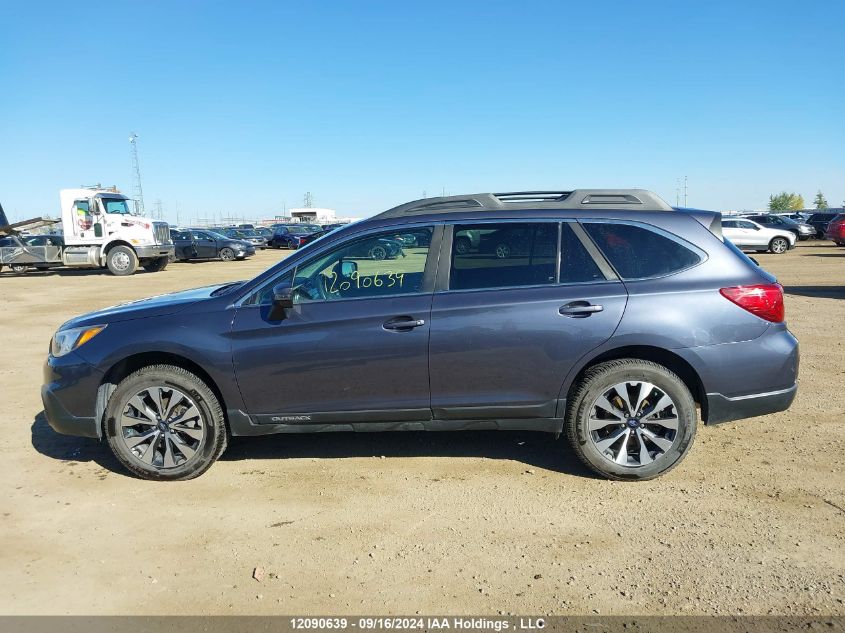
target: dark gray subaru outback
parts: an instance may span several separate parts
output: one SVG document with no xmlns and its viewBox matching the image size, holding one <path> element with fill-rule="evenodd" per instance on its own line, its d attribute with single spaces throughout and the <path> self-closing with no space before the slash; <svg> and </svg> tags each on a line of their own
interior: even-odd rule
<svg viewBox="0 0 845 633">
<path fill-rule="evenodd" d="M 83 315 L 63 325 L 51 341 L 42 395 L 48 421 L 58 432 L 106 439 L 118 460 L 139 477 L 161 480 L 189 479 L 202 473 L 224 452 L 228 436 L 292 432 L 399 430 L 515 429 L 565 433 L 579 458 L 608 479 L 650 479 L 676 466 L 693 444 L 698 414 L 707 425 L 785 410 L 795 397 L 799 355 L 797 342 L 785 325 L 782 287 L 722 237 L 719 213 L 672 208 L 652 193 L 639 190 L 578 190 L 569 192 L 528 192 L 425 199 L 405 204 L 322 237 L 252 280 L 160 296 Z M 374 257 L 373 245 L 392 243 L 395 257 Z"/>
</svg>

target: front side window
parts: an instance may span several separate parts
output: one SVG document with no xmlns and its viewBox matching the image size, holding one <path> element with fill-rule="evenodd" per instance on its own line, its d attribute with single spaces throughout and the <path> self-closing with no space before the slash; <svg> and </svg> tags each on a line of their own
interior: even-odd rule
<svg viewBox="0 0 845 633">
<path fill-rule="evenodd" d="M 584 222 L 584 228 L 606 257 L 622 279 L 638 279 L 663 276 L 694 266 L 701 261 L 701 256 L 697 253 L 676 241 L 652 229 L 634 225 L 605 222 Z"/>
<path fill-rule="evenodd" d="M 297 268 L 292 282 L 295 302 L 301 303 L 422 293 L 423 278 L 434 227 L 416 227 L 398 232 L 394 231 L 377 233 L 349 240 Z M 264 302 L 263 296 L 257 300 Z"/>
<path fill-rule="evenodd" d="M 454 227 L 451 265 L 449 281 L 449 290 L 459 290 L 542 285 L 555 283 L 558 230 L 558 224 L 550 222 L 522 223 L 504 222 L 469 225 L 458 225 Z"/>
</svg>

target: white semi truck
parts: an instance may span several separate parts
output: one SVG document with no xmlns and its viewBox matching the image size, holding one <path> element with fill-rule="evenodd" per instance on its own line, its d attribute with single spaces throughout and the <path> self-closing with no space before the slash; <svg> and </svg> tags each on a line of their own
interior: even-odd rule
<svg viewBox="0 0 845 633">
<path fill-rule="evenodd" d="M 23 265 L 43 268 L 60 265 L 78 267 L 107 268 L 113 275 L 132 275 L 139 266 L 152 273 L 163 270 L 174 253 L 174 246 L 170 236 L 168 224 L 132 214 L 132 201 L 115 189 L 89 188 L 60 190 L 62 238 L 63 245 L 32 245 L 18 234 L 11 237 L 14 243 L 0 249 L 0 263 L 19 268 Z"/>
</svg>

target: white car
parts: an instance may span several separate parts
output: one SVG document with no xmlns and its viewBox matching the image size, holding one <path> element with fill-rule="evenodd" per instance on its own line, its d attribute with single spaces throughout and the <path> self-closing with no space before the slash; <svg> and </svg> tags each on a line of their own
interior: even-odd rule
<svg viewBox="0 0 845 633">
<path fill-rule="evenodd" d="M 729 218 L 725 217 L 722 221 L 723 235 L 741 249 L 758 251 L 762 252 L 769 251 L 775 254 L 781 254 L 794 247 L 796 239 L 795 234 L 789 231 L 767 228 L 751 220 L 743 218 Z"/>
</svg>

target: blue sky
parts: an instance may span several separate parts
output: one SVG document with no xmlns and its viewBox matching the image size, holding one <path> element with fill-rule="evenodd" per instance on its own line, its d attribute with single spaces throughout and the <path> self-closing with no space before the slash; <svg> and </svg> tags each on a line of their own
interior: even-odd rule
<svg viewBox="0 0 845 633">
<path fill-rule="evenodd" d="M 764 207 L 771 192 L 799 191 L 808 203 L 820 188 L 833 206 L 845 200 L 845 2 L 565 2 L 428 0 L 424 2 L 3 2 L 0 8 L 0 202 L 15 219 L 58 210 L 58 188 L 101 182 L 131 191 L 129 132 L 138 132 L 146 207 L 160 199 L 171 222 L 178 204 L 181 221 L 221 214 L 259 218 L 302 203 L 304 193 L 311 190 L 315 204 L 362 216 L 426 194 L 588 187 L 645 187 L 675 203 L 677 178 L 689 177 L 689 205 L 720 210 Z"/>
</svg>

